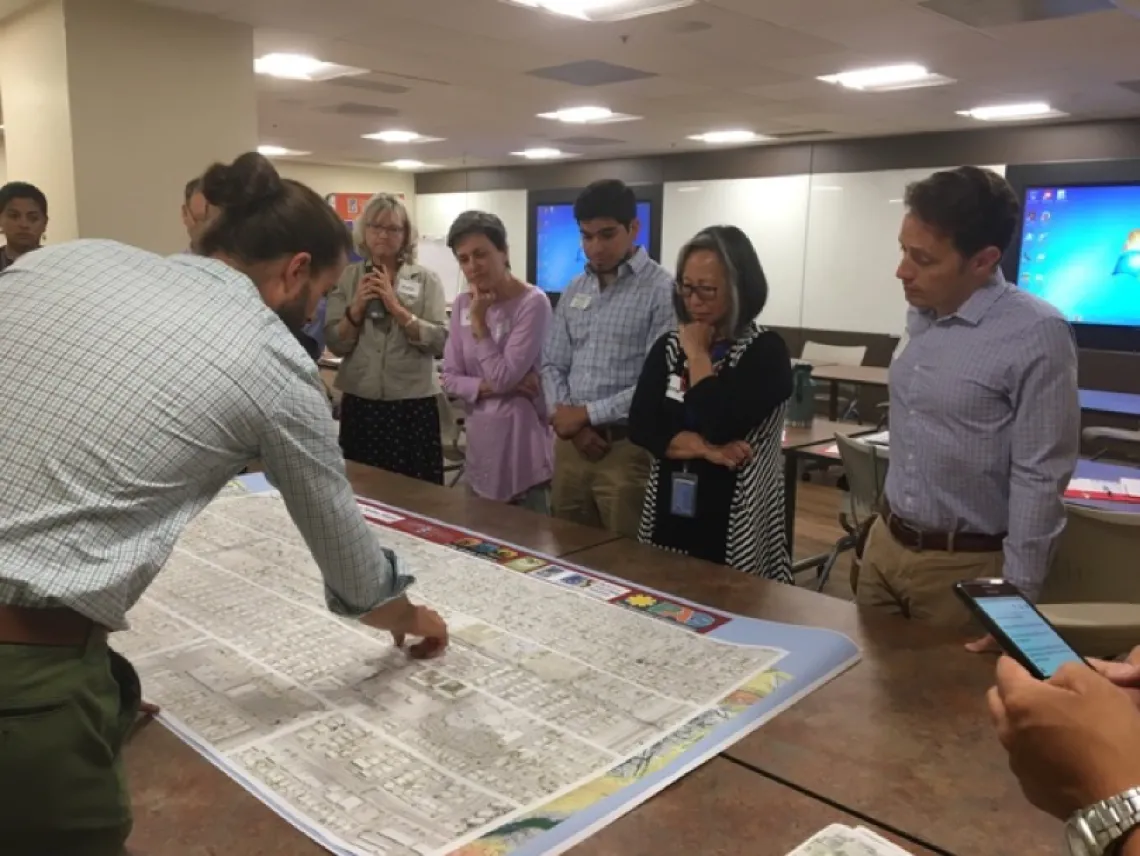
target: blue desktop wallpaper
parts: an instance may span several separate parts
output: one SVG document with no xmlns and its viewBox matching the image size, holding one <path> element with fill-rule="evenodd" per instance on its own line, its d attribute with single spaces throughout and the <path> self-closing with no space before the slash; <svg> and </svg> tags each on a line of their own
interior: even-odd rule
<svg viewBox="0 0 1140 856">
<path fill-rule="evenodd" d="M 1073 323 L 1140 327 L 1140 184 L 1032 187 L 1026 191 L 1017 284 L 1054 305 Z"/>
<path fill-rule="evenodd" d="M 536 206 L 536 287 L 548 292 L 562 292 L 574 278 L 584 271 L 586 260 L 581 244 L 579 228 L 574 216 L 572 203 Z M 637 206 L 637 215 L 641 228 L 635 244 L 648 250 L 649 244 L 651 207 L 649 202 L 639 202 Z"/>
</svg>

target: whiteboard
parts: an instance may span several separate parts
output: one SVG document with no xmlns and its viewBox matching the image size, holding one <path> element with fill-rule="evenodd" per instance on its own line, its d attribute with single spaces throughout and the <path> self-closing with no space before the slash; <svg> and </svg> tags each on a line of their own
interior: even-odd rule
<svg viewBox="0 0 1140 856">
<path fill-rule="evenodd" d="M 436 273 L 442 281 L 447 304 L 450 306 L 458 294 L 467 289 L 466 280 L 451 250 L 447 247 L 445 237 L 421 236 L 418 245 L 418 264 Z"/>
<path fill-rule="evenodd" d="M 675 183 L 665 184 L 662 232 L 662 264 L 670 270 L 674 269 L 680 249 L 700 231 L 712 225 L 735 225 L 746 233 L 756 248 L 769 285 L 768 304 L 759 317 L 761 323 L 772 326 L 801 327 L 809 177 L 804 175 L 781 177 Z"/>
</svg>

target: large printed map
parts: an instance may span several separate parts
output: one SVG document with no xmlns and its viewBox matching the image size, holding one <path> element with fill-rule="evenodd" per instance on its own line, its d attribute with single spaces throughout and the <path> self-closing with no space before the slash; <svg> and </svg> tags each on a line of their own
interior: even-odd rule
<svg viewBox="0 0 1140 856">
<path fill-rule="evenodd" d="M 191 524 L 155 583 L 130 616 L 132 629 L 113 638 L 115 646 L 136 663 L 148 698 L 160 704 L 168 726 L 334 853 L 479 856 L 558 852 L 635 805 L 857 658 L 855 647 L 840 635 L 722 615 L 395 509 L 361 501 L 378 537 L 418 579 L 413 598 L 437 608 L 452 628 L 452 646 L 438 661 L 415 662 L 393 646 L 389 636 L 326 612 L 320 575 L 279 497 L 231 488 Z"/>
</svg>

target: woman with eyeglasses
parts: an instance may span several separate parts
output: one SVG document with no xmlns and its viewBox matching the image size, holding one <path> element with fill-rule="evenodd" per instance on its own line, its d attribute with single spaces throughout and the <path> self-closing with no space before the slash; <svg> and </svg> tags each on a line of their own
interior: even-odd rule
<svg viewBox="0 0 1140 856">
<path fill-rule="evenodd" d="M 344 393 L 341 406 L 340 443 L 346 459 L 439 484 L 443 483 L 443 458 L 438 397 L 440 386 L 433 360 L 442 357 L 447 335 L 445 294 L 438 275 L 416 264 L 416 231 L 401 200 L 394 195 L 381 193 L 371 199 L 354 225 L 353 239 L 363 261 L 348 267 L 326 302 L 325 331 L 327 348 L 343 358 L 335 384 Z"/>
<path fill-rule="evenodd" d="M 653 346 L 640 377 L 630 413 L 630 438 L 654 456 L 639 533 L 642 542 L 780 581 L 791 582 L 790 560 L 786 546 L 781 451 L 785 407 L 792 390 L 790 358 L 782 337 L 756 323 L 769 292 L 762 266 L 748 237 L 734 226 L 713 226 L 701 232 L 680 250 L 675 303 L 680 330 L 666 334 Z"/>
</svg>

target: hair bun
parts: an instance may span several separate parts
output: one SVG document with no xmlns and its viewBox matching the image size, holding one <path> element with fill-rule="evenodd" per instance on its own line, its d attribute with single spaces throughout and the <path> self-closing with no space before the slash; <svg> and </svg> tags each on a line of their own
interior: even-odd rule
<svg viewBox="0 0 1140 856">
<path fill-rule="evenodd" d="M 201 190 L 209 203 L 223 209 L 251 209 L 279 197 L 285 190 L 283 182 L 275 168 L 269 160 L 257 152 L 249 152 L 240 156 L 230 165 L 218 163 L 210 167 L 202 177 Z"/>
</svg>

